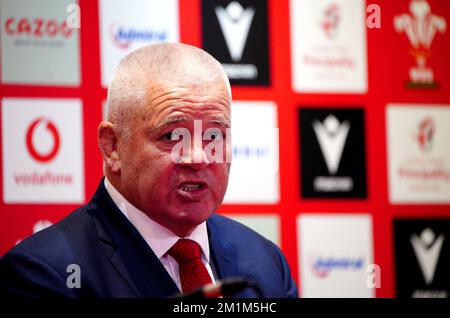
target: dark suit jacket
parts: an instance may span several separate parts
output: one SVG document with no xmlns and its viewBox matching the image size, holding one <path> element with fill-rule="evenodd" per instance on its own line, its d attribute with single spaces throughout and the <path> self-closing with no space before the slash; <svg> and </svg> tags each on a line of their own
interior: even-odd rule
<svg viewBox="0 0 450 318">
<path fill-rule="evenodd" d="M 17 295 L 32 297 L 164 297 L 171 296 L 179 292 L 178 288 L 146 242 L 134 227 L 118 209 L 105 189 L 102 180 L 92 200 L 85 206 L 78 209 L 56 224 L 31 236 L 12 249 L 0 259 L 0 294 Z M 250 229 L 226 217 L 214 215 L 207 221 L 211 258 L 219 279 L 233 276 L 246 277 L 254 280 L 261 288 L 265 297 L 297 297 L 297 288 L 291 277 L 289 268 L 283 255 L 277 246 Z M 66 281 L 75 282 L 72 275 L 74 271 L 69 264 L 77 264 L 80 270 L 81 284 L 80 288 L 69 288 Z M 247 289 L 235 296 L 240 297 L 256 297 L 254 290 Z"/>
</svg>

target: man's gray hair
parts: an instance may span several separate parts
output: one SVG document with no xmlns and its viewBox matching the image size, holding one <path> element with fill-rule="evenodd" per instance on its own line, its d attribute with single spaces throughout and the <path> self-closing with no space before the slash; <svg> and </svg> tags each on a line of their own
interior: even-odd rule
<svg viewBox="0 0 450 318">
<path fill-rule="evenodd" d="M 231 101 L 231 91 L 228 78 L 220 63 L 208 53 L 196 47 L 179 43 L 155 43 L 141 48 L 129 53 L 121 60 L 108 88 L 107 97 L 107 120 L 114 124 L 119 135 L 125 141 L 129 139 L 131 132 L 129 125 L 130 119 L 138 114 L 135 107 L 144 106 L 150 102 L 147 97 L 150 87 L 156 83 L 163 84 L 189 83 L 193 84 L 223 80 L 227 86 Z"/>
</svg>

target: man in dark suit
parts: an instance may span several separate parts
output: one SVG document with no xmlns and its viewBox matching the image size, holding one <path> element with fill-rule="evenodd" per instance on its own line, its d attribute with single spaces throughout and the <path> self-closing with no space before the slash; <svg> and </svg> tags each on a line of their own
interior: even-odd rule
<svg viewBox="0 0 450 318">
<path fill-rule="evenodd" d="M 264 297 L 297 297 L 297 289 L 284 256 L 277 246 L 243 225 L 214 213 L 222 202 L 227 187 L 230 165 L 230 112 L 231 92 L 228 79 L 220 64 L 212 57 L 200 49 L 186 45 L 173 43 L 150 45 L 128 54 L 121 62 L 108 89 L 108 120 L 100 123 L 98 131 L 98 142 L 104 161 L 105 175 L 91 201 L 68 216 L 60 222 L 28 238 L 12 249 L 0 259 L 0 293 L 33 297 L 59 296 L 66 297 L 168 297 L 180 292 L 188 293 L 205 284 L 210 284 L 227 277 L 242 277 L 253 280 L 261 289 Z M 253 289 L 244 289 L 237 297 L 257 297 Z"/>
</svg>

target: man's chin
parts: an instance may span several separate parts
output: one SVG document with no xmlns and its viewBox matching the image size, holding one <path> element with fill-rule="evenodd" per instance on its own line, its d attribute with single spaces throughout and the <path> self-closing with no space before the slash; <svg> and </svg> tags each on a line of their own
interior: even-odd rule
<svg viewBox="0 0 450 318">
<path fill-rule="evenodd" d="M 182 209 L 177 213 L 176 218 L 179 222 L 181 224 L 189 226 L 196 226 L 202 223 L 208 219 L 213 213 L 213 211 L 209 210 L 201 209 L 190 206 L 186 208 Z"/>
<path fill-rule="evenodd" d="M 187 236 L 195 230 L 197 226 L 204 222 L 206 220 L 189 220 L 189 222 L 186 222 L 186 220 L 183 220 L 183 222 L 178 224 L 172 224 L 170 229 L 173 233 L 182 238 Z"/>
</svg>

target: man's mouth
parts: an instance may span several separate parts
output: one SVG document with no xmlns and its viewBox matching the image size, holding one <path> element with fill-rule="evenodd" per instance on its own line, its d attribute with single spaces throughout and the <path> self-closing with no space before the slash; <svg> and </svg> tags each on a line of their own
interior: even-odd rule
<svg viewBox="0 0 450 318">
<path fill-rule="evenodd" d="M 181 185 L 180 189 L 187 192 L 193 192 L 198 191 L 204 187 L 204 184 L 202 183 L 185 183 Z"/>
<path fill-rule="evenodd" d="M 183 200 L 188 201 L 197 202 L 204 199 L 208 192 L 208 187 L 206 183 L 200 182 L 184 182 L 178 186 L 177 191 L 178 194 Z"/>
</svg>

